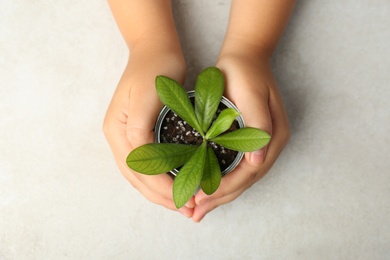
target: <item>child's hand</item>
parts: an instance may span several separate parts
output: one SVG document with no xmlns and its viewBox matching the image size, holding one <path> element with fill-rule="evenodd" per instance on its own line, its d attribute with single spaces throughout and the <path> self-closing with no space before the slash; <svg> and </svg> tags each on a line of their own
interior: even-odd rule
<svg viewBox="0 0 390 260">
<path fill-rule="evenodd" d="M 168 50 L 160 49 L 154 50 L 142 48 L 142 50 L 133 50 L 129 62 L 115 92 L 107 112 L 103 126 L 105 135 L 111 148 L 117 164 L 125 178 L 149 200 L 172 210 L 176 210 L 172 197 L 172 178 L 165 174 L 153 176 L 143 175 L 130 170 L 126 164 L 126 158 L 130 151 L 143 144 L 154 142 L 154 133 L 153 131 L 156 119 L 162 106 L 155 89 L 155 79 L 157 75 L 166 75 L 180 82 L 184 81 L 185 67 L 184 60 L 180 52 L 178 53 Z M 183 207 L 179 211 L 188 217 L 192 216 L 194 203 L 192 199 L 188 204 L 190 207 Z"/>
<path fill-rule="evenodd" d="M 197 222 L 201 220 L 208 212 L 221 205 L 229 202 L 235 199 L 242 193 L 266 174 L 288 141 L 289 135 L 287 116 L 274 79 L 270 70 L 267 58 L 259 60 L 257 56 L 241 50 L 220 55 L 217 65 L 223 72 L 226 80 L 225 94 L 238 108 L 242 113 L 246 126 L 259 128 L 268 132 L 271 136 L 271 140 L 268 146 L 258 151 L 246 153 L 244 158 L 234 171 L 224 177 L 218 190 L 213 194 L 209 196 L 201 191 L 194 197 L 197 205 L 192 218 Z"/>
<path fill-rule="evenodd" d="M 157 75 L 166 75 L 180 82 L 184 81 L 185 65 L 178 36 L 175 27 L 172 15 L 171 4 L 169 0 L 156 1 L 152 0 L 136 0 L 130 1 L 108 0 L 111 9 L 120 31 L 130 50 L 130 59 L 108 109 L 103 127 L 107 139 L 110 145 L 116 161 L 122 173 L 136 189 L 137 189 L 149 200 L 170 209 L 176 210 L 172 197 L 172 179 L 166 174 L 151 176 L 139 174 L 130 170 L 126 164 L 127 155 L 135 148 L 143 144 L 153 142 L 153 128 L 159 112 L 162 106 L 155 90 L 155 79 Z M 188 217 L 192 216 L 194 203 L 193 199 L 186 204 L 189 205 L 178 210 Z"/>
</svg>

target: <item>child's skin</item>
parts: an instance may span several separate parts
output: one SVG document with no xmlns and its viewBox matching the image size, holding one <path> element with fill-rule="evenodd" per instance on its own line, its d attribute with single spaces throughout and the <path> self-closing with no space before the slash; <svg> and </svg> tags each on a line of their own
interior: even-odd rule
<svg viewBox="0 0 390 260">
<path fill-rule="evenodd" d="M 224 95 L 232 101 L 241 111 L 247 126 L 260 128 L 271 134 L 272 138 L 268 146 L 258 151 L 245 154 L 245 158 L 234 171 L 224 177 L 218 190 L 209 196 L 200 191 L 183 207 L 177 211 L 199 223 L 208 212 L 219 206 L 233 200 L 266 174 L 288 141 L 289 135 L 287 116 L 269 64 L 272 53 L 281 35 L 296 1 L 292 0 L 232 0 L 231 12 L 226 36 L 216 64 L 223 72 L 226 82 Z M 155 76 L 164 75 L 183 83 L 185 76 L 186 66 L 172 16 L 171 0 L 109 0 L 110 7 L 131 54 L 126 68 L 112 99 L 105 118 L 103 128 L 119 168 L 128 181 L 149 200 L 172 210 L 177 210 L 173 202 L 172 191 L 173 180 L 166 174 L 151 176 L 143 175 L 130 170 L 126 164 L 126 158 L 130 151 L 143 144 L 154 142 L 153 130 L 155 121 L 162 106 L 155 90 Z"/>
</svg>

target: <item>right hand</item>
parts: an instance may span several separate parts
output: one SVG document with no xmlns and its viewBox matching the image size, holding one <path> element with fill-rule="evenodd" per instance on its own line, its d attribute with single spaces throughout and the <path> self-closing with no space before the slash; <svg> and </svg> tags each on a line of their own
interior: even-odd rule
<svg viewBox="0 0 390 260">
<path fill-rule="evenodd" d="M 233 102 L 241 112 L 247 126 L 261 129 L 269 133 L 272 137 L 270 143 L 265 147 L 255 152 L 245 153 L 245 159 L 230 173 L 222 179 L 220 186 L 214 194 L 210 195 L 206 195 L 203 191 L 199 191 L 195 197 L 196 206 L 192 217 L 195 222 L 199 222 L 209 212 L 221 205 L 231 202 L 264 176 L 269 170 L 289 140 L 289 132 L 287 115 L 275 81 L 270 68 L 268 58 L 260 58 L 256 57 L 255 53 L 249 52 L 250 48 L 238 48 L 234 51 L 226 54 L 222 53 L 218 60 L 217 65 L 225 75 L 226 83 L 225 92 L 225 96 Z"/>
</svg>

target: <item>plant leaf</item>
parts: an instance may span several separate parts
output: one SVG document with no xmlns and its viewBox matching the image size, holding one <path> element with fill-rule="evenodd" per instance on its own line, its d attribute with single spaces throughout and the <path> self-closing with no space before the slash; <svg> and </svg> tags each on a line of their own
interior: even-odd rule
<svg viewBox="0 0 390 260">
<path fill-rule="evenodd" d="M 231 108 L 227 108 L 222 111 L 209 129 L 206 134 L 206 139 L 212 138 L 217 136 L 229 129 L 235 119 L 240 113 L 235 110 L 236 109 Z"/>
<path fill-rule="evenodd" d="M 267 145 L 271 139 L 270 135 L 266 132 L 262 130 L 255 128 L 247 127 L 243 128 L 209 139 L 212 141 L 221 145 L 226 148 L 237 151 L 245 152 L 249 152 L 257 150 Z"/>
<path fill-rule="evenodd" d="M 146 144 L 135 149 L 129 154 L 126 160 L 128 167 L 137 172 L 149 175 L 153 175 L 165 173 L 184 164 L 187 160 L 188 161 L 197 149 L 197 146 L 186 145 L 182 144 L 154 143 Z"/>
<path fill-rule="evenodd" d="M 208 195 L 210 195 L 214 193 L 218 188 L 220 184 L 222 176 L 218 160 L 212 148 L 209 147 L 207 151 L 207 155 L 206 157 L 203 175 L 200 185 L 203 191 Z"/>
<path fill-rule="evenodd" d="M 196 82 L 195 89 L 195 109 L 196 115 L 200 124 L 202 128 L 203 132 L 206 132 L 210 126 L 222 97 L 224 89 L 224 80 L 222 72 L 218 68 L 214 67 L 209 67 L 202 71 L 199 75 Z"/>
<path fill-rule="evenodd" d="M 175 113 L 179 116 L 186 121 L 196 130 L 204 137 L 204 134 L 196 116 L 193 105 L 192 105 L 184 88 L 178 83 L 174 80 L 170 78 L 163 76 L 156 76 L 156 89 L 162 103 L 171 109 Z"/>
<path fill-rule="evenodd" d="M 193 155 L 183 166 L 180 171 L 175 178 L 173 186 L 173 196 L 174 202 L 177 208 L 181 208 L 194 194 L 198 188 L 202 178 L 204 167 L 207 147 L 207 143 L 203 142 L 201 146 L 197 149 Z"/>
</svg>

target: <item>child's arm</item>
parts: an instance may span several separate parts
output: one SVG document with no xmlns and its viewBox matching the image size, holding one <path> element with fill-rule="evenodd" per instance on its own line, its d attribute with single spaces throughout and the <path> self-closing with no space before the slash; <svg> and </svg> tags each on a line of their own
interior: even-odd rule
<svg viewBox="0 0 390 260">
<path fill-rule="evenodd" d="M 181 52 L 181 49 L 172 14 L 171 5 L 171 1 L 167 0 L 161 0 L 157 1 L 153 0 L 128 0 L 124 1 L 118 0 L 108 0 L 111 10 L 119 28 L 127 44 L 131 51 L 138 51 L 139 48 L 143 49 L 158 48 L 156 49 L 167 48 L 175 52 Z"/>
<path fill-rule="evenodd" d="M 110 7 L 120 30 L 130 50 L 129 61 L 115 92 L 106 114 L 103 127 L 105 135 L 111 148 L 118 166 L 127 180 L 149 200 L 155 203 L 171 209 L 176 210 L 172 197 L 172 179 L 167 175 L 147 176 L 131 171 L 126 164 L 126 158 L 130 151 L 143 144 L 153 142 L 153 130 L 156 118 L 162 106 L 156 93 L 155 86 L 155 79 L 157 75 L 166 75 L 180 82 L 184 82 L 185 70 L 185 64 L 171 12 L 171 3 L 167 0 L 109 0 Z M 183 207 L 179 211 L 187 216 L 192 216 L 194 203 L 192 199 L 188 204 L 191 207 Z"/>
<path fill-rule="evenodd" d="M 194 210 L 193 221 L 199 221 L 209 212 L 220 205 L 227 203 L 235 199 L 248 188 L 266 174 L 289 139 L 287 116 L 269 65 L 269 60 L 274 50 L 292 11 L 295 0 L 233 0 L 227 33 L 216 65 L 223 71 L 226 79 L 225 95 L 234 102 L 242 113 L 247 126 L 256 127 L 264 130 L 271 134 L 272 138 L 268 146 L 258 151 L 245 154 L 245 158 L 234 171 L 224 177 L 218 190 L 213 195 L 208 196 L 201 191 L 196 195 L 195 200 L 198 206 Z"/>
<path fill-rule="evenodd" d="M 258 58 L 270 58 L 277 44 L 295 4 L 296 0 L 275 0 L 271 1 L 263 0 L 233 0 L 232 3 L 229 23 L 223 46 L 220 55 L 226 54 L 230 52 L 244 52 L 253 55 Z"/>
</svg>

